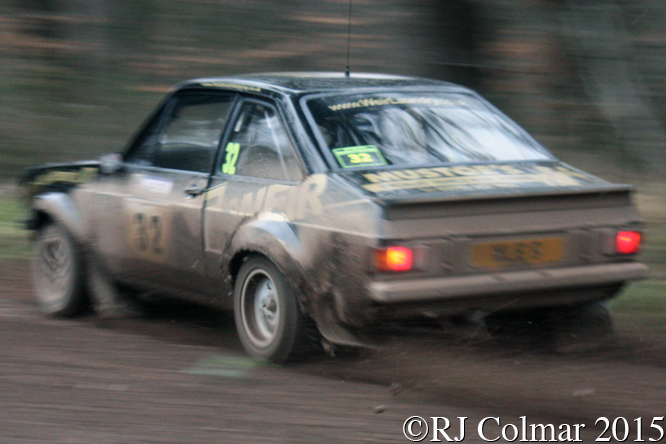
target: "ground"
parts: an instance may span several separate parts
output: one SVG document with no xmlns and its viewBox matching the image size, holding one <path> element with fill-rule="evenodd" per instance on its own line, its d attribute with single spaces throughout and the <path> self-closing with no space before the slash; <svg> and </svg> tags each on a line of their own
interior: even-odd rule
<svg viewBox="0 0 666 444">
<path fill-rule="evenodd" d="M 460 437 L 459 417 L 466 417 L 464 442 L 486 442 L 477 434 L 477 426 L 484 417 L 498 417 L 502 424 L 519 424 L 524 415 L 529 423 L 563 425 L 585 424 L 579 439 L 591 443 L 603 432 L 603 420 L 595 427 L 598 417 L 624 418 L 634 427 L 641 417 L 643 439 L 659 438 L 658 429 L 649 427 L 655 417 L 666 415 L 666 333 L 658 329 L 626 329 L 619 321 L 617 344 L 594 352 L 566 355 L 497 343 L 478 331 L 454 327 L 439 335 L 396 332 L 378 348 L 335 356 L 317 355 L 299 363 L 280 367 L 260 364 L 244 355 L 235 333 L 232 316 L 185 304 L 164 304 L 147 317 L 103 321 L 92 316 L 71 320 L 45 318 L 34 304 L 29 279 L 29 264 L 22 260 L 0 262 L 0 340 L 4 345 L 0 350 L 0 443 L 162 443 L 287 442 L 292 443 L 409 442 L 403 434 L 403 425 L 410 416 L 445 417 L 452 421 L 449 438 Z M 506 442 L 493 419 L 483 429 L 486 438 Z M 633 428 L 626 442 L 635 442 L 638 432 Z M 432 442 L 432 426 L 425 442 Z"/>
</svg>

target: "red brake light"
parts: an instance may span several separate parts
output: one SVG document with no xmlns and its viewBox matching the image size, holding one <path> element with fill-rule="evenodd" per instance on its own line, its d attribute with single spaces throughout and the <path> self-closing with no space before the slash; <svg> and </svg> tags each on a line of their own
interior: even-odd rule
<svg viewBox="0 0 666 444">
<path fill-rule="evenodd" d="M 626 254 L 634 254 L 638 252 L 640 248 L 641 238 L 641 233 L 632 231 L 621 231 L 617 233 L 616 242 L 616 249 L 617 253 Z"/>
<path fill-rule="evenodd" d="M 377 251 L 376 260 L 377 268 L 382 271 L 408 271 L 412 269 L 413 263 L 413 253 L 411 249 L 404 247 L 388 247 Z"/>
</svg>

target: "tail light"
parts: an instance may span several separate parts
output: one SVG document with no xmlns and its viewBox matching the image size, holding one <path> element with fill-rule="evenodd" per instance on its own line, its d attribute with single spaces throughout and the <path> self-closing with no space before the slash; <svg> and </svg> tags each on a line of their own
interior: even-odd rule
<svg viewBox="0 0 666 444">
<path fill-rule="evenodd" d="M 378 270 L 386 272 L 403 272 L 412 270 L 413 266 L 414 256 L 413 252 L 410 248 L 398 246 L 390 246 L 392 247 L 383 248 L 376 250 L 375 263 Z"/>
<path fill-rule="evenodd" d="M 637 253 L 640 249 L 641 239 L 641 233 L 634 231 L 621 231 L 617 233 L 616 240 L 616 252 L 622 254 L 633 254 Z"/>
</svg>

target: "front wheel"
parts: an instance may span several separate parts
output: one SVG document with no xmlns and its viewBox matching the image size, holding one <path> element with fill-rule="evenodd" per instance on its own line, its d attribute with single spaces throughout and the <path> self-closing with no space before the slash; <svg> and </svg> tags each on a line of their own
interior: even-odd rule
<svg viewBox="0 0 666 444">
<path fill-rule="evenodd" d="M 242 266 L 237 277 L 234 292 L 234 311 L 236 325 L 241 342 L 249 354 L 260 359 L 280 363 L 292 358 L 301 350 L 305 335 L 305 319 L 301 313 L 293 290 L 284 277 L 274 264 L 264 257 L 255 256 L 249 258 Z"/>
<path fill-rule="evenodd" d="M 83 262 L 79 248 L 65 228 L 58 224 L 51 223 L 40 230 L 37 237 L 32 264 L 32 277 L 37 298 L 43 312 L 51 316 L 69 317 L 74 316 L 82 312 L 85 307 L 85 298 L 83 280 Z"/>
</svg>

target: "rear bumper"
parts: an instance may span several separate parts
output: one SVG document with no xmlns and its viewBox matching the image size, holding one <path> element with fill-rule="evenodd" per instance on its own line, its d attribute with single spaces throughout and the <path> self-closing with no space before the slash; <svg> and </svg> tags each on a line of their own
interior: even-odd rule
<svg viewBox="0 0 666 444">
<path fill-rule="evenodd" d="M 420 279 L 401 281 L 375 281 L 368 284 L 368 293 L 372 301 L 382 304 L 428 302 L 443 302 L 468 296 L 473 298 L 494 295 L 549 291 L 559 289 L 564 289 L 618 285 L 630 280 L 645 279 L 648 274 L 648 268 L 640 263 L 628 262 L 543 270 L 532 270 L 479 275 Z"/>
</svg>

